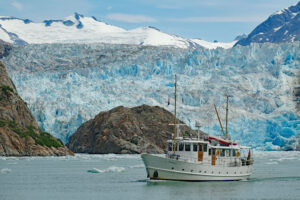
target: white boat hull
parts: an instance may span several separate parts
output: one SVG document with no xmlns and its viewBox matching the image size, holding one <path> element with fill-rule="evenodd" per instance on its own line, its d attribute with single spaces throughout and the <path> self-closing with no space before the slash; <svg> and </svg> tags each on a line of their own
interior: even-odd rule
<svg viewBox="0 0 300 200">
<path fill-rule="evenodd" d="M 191 181 L 230 181 L 245 180 L 251 175 L 252 171 L 252 165 L 242 166 L 229 167 L 217 165 L 213 166 L 213 165 L 198 163 L 189 162 L 163 157 L 147 154 L 143 154 L 142 158 L 146 168 L 147 174 L 150 179 L 161 180 Z"/>
</svg>

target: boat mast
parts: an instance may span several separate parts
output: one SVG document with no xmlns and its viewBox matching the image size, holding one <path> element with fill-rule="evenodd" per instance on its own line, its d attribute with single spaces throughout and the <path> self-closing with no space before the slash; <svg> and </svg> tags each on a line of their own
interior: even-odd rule
<svg viewBox="0 0 300 200">
<path fill-rule="evenodd" d="M 226 133 L 225 137 L 229 136 L 228 135 L 228 128 L 227 130 L 228 126 L 228 102 L 229 96 L 227 96 L 227 100 L 226 111 Z"/>
<path fill-rule="evenodd" d="M 176 144 L 175 146 L 176 138 L 176 100 L 177 94 L 176 96 L 177 82 L 177 78 L 175 73 L 175 105 L 174 120 L 174 136 L 173 151 L 175 155 L 175 150 Z"/>
<path fill-rule="evenodd" d="M 225 135 L 221 121 L 219 116 L 215 103 L 214 106 L 218 119 L 218 120 L 220 124 L 221 129 L 224 137 L 225 137 Z"/>
</svg>

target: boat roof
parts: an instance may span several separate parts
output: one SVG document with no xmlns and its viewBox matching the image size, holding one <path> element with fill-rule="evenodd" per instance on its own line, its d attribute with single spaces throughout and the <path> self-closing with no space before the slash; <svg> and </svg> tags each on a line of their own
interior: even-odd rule
<svg viewBox="0 0 300 200">
<path fill-rule="evenodd" d="M 208 136 L 208 140 L 211 141 L 213 140 L 225 145 L 237 145 L 237 142 L 226 139 L 216 136 Z"/>
</svg>

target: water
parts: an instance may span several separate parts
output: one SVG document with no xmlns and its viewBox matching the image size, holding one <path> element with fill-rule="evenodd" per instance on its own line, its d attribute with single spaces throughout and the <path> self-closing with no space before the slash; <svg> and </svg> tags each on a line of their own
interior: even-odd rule
<svg viewBox="0 0 300 200">
<path fill-rule="evenodd" d="M 69 156 L 65 157 L 26 157 L 20 158 L 12 157 L 8 158 L 4 157 L 0 157 L 0 200 L 16 200 L 49 199 L 54 200 L 65 199 L 80 200 L 103 199 L 107 200 L 112 199 L 116 200 L 123 199 L 141 199 L 145 200 L 150 199 L 179 199 L 183 200 L 188 199 L 300 199 L 300 152 L 255 152 L 255 158 L 254 173 L 248 181 L 218 182 L 186 182 L 164 181 L 147 181 L 146 174 L 140 155 L 95 155 L 77 154 L 73 157 Z"/>
</svg>

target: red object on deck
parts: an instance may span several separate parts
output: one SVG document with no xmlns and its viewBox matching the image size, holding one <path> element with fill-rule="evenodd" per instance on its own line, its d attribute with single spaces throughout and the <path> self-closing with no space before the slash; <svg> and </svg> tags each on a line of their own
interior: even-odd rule
<svg viewBox="0 0 300 200">
<path fill-rule="evenodd" d="M 222 144 L 227 145 L 237 145 L 237 143 L 232 141 L 225 140 L 220 138 L 212 137 L 214 136 L 209 136 L 208 139 L 209 141 L 214 140 Z"/>
</svg>

